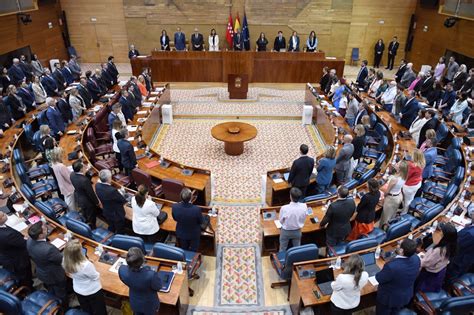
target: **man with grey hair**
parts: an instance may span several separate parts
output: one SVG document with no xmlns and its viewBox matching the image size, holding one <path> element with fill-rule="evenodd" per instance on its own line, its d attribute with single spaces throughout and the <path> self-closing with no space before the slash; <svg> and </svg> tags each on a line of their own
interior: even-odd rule
<svg viewBox="0 0 474 315">
<path fill-rule="evenodd" d="M 329 72 L 329 79 L 326 85 L 326 87 L 324 87 L 324 90 L 326 94 L 331 90 L 331 86 L 336 83 L 338 82 L 338 78 L 336 74 L 336 70 L 335 69 L 331 69 Z M 321 88 L 323 88 L 322 86 Z"/>
<path fill-rule="evenodd" d="M 412 68 L 413 67 L 413 63 L 408 63 L 407 66 L 407 68 L 402 78 L 401 79 L 400 83 L 405 89 L 409 87 L 412 82 L 416 79 L 416 76 Z"/>
<path fill-rule="evenodd" d="M 176 229 L 176 235 L 178 239 L 179 247 L 185 250 L 197 252 L 199 247 L 201 232 L 201 225 L 203 222 L 203 216 L 200 208 L 192 204 L 192 191 L 188 188 L 184 188 L 181 192 L 181 201 L 172 205 L 172 217 L 177 222 Z"/>
<path fill-rule="evenodd" d="M 337 184 L 341 185 L 349 180 L 349 176 L 351 169 L 351 161 L 350 161 L 354 151 L 354 147 L 352 143 L 353 137 L 349 134 L 344 136 L 343 142 L 343 146 L 340 150 L 338 155 L 336 159 L 336 163 L 335 167 Z"/>
<path fill-rule="evenodd" d="M 447 84 L 448 82 L 452 82 L 455 74 L 456 74 L 459 68 L 459 64 L 456 61 L 454 56 L 452 56 L 449 58 L 449 62 L 446 68 L 447 68 L 446 73 L 444 79 L 444 83 Z"/>
<path fill-rule="evenodd" d="M 106 219 L 109 226 L 108 230 L 117 234 L 124 234 L 125 218 L 124 204 L 128 202 L 117 189 L 111 185 L 112 179 L 112 175 L 111 171 L 107 169 L 104 169 L 99 172 L 99 180 L 96 184 L 96 193 L 102 205 L 103 210 L 103 214 Z"/>
<path fill-rule="evenodd" d="M 386 111 L 391 112 L 393 107 L 394 101 L 397 94 L 397 85 L 396 81 L 391 81 L 388 88 L 382 94 L 380 98 L 380 101 Z"/>
<path fill-rule="evenodd" d="M 137 161 L 133 145 L 128 141 L 129 131 L 125 128 L 120 131 L 121 137 L 117 142 L 117 145 L 120 152 L 121 161 L 124 168 L 126 176 L 131 176 L 131 172 L 137 166 Z"/>
<path fill-rule="evenodd" d="M 10 76 L 11 80 L 14 85 L 17 85 L 22 81 L 26 80 L 26 76 L 22 69 L 20 65 L 20 61 L 17 57 L 13 59 L 13 64 L 8 70 L 8 75 Z"/>
</svg>

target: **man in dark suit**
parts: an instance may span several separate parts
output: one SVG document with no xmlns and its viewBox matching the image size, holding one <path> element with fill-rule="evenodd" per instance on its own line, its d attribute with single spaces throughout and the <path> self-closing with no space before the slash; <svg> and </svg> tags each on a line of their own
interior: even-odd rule
<svg viewBox="0 0 474 315">
<path fill-rule="evenodd" d="M 423 126 L 420 131 L 419 136 L 419 140 L 417 146 L 420 147 L 422 143 L 426 140 L 426 131 L 430 129 L 434 129 L 436 131 L 438 127 L 439 123 L 436 113 L 434 110 L 427 110 L 425 114 L 425 119 L 426 117 L 427 121 Z"/>
<path fill-rule="evenodd" d="M 35 101 L 35 97 L 33 92 L 30 88 L 30 87 L 26 82 L 22 82 L 20 87 L 17 91 L 17 95 L 21 98 L 23 103 L 26 107 L 28 112 L 29 111 L 34 110 L 36 105 Z"/>
<path fill-rule="evenodd" d="M 309 149 L 305 143 L 300 146 L 300 152 L 301 156 L 293 162 L 288 179 L 288 183 L 289 183 L 294 187 L 298 187 L 301 191 L 304 198 L 306 191 L 308 184 L 309 186 L 310 177 L 313 171 L 314 165 L 314 159 L 307 156 Z"/>
<path fill-rule="evenodd" d="M 426 72 L 425 77 L 421 83 L 420 89 L 419 91 L 421 95 L 422 96 L 426 98 L 434 89 L 434 79 L 433 74 L 435 73 L 431 70 Z"/>
<path fill-rule="evenodd" d="M 48 108 L 46 112 L 46 116 L 48 120 L 48 124 L 56 140 L 59 140 L 62 135 L 64 134 L 66 125 L 63 120 L 61 113 L 59 111 L 56 106 L 56 100 L 53 98 L 48 97 L 46 101 Z"/>
<path fill-rule="evenodd" d="M 445 86 L 445 90 L 441 99 L 440 104 L 438 107 L 439 110 L 442 111 L 443 115 L 447 117 L 449 115 L 451 107 L 452 107 L 456 100 L 456 93 L 454 90 L 452 82 L 448 82 Z"/>
<path fill-rule="evenodd" d="M 110 74 L 112 78 L 113 84 L 114 85 L 118 83 L 118 79 L 119 73 L 114 62 L 114 58 L 113 56 L 109 56 L 108 58 L 107 69 Z"/>
<path fill-rule="evenodd" d="M 100 69 L 95 69 L 95 71 L 91 78 L 99 87 L 100 89 L 101 96 L 106 94 L 107 92 L 107 86 L 106 81 L 103 77 Z"/>
<path fill-rule="evenodd" d="M 33 68 L 31 64 L 29 63 L 28 62 L 25 55 L 21 55 L 20 57 L 20 61 L 19 65 L 23 72 L 25 76 L 27 81 L 31 81 L 33 76 Z"/>
<path fill-rule="evenodd" d="M 84 175 L 86 170 L 81 160 L 76 160 L 73 164 L 73 172 L 70 176 L 71 181 L 75 189 L 75 199 L 77 203 L 79 208 L 83 213 L 86 219 L 86 222 L 91 226 L 91 230 L 96 228 L 96 217 L 100 207 L 101 207 L 100 201 L 98 199 L 96 194 L 93 189 L 91 179 Z"/>
<path fill-rule="evenodd" d="M 21 99 L 16 95 L 17 91 L 16 87 L 14 85 L 10 85 L 7 90 L 8 92 L 7 96 L 3 99 L 6 107 L 10 110 L 12 117 L 16 120 L 20 119 L 25 116 L 26 110 L 26 108 L 22 103 Z"/>
<path fill-rule="evenodd" d="M 286 41 L 285 37 L 283 37 L 282 31 L 278 31 L 278 34 L 274 41 L 274 46 L 273 50 L 278 52 L 283 49 L 286 49 Z"/>
<path fill-rule="evenodd" d="M 60 251 L 53 245 L 48 242 L 47 237 L 47 226 L 43 222 L 39 221 L 29 227 L 28 234 L 30 238 L 27 242 L 27 248 L 29 255 L 35 264 L 36 266 L 36 275 L 45 285 L 54 295 L 62 300 L 63 304 L 67 305 L 66 277 L 62 264 L 63 257 Z"/>
<path fill-rule="evenodd" d="M 288 51 L 292 52 L 296 52 L 300 51 L 300 46 L 299 48 L 300 42 L 299 36 L 298 36 L 296 31 L 295 30 L 289 40 L 289 46 Z"/>
<path fill-rule="evenodd" d="M 111 186 L 112 176 L 111 171 L 104 169 L 99 172 L 99 177 L 100 181 L 96 183 L 96 192 L 99 199 L 102 204 L 103 208 L 103 214 L 106 219 L 109 226 L 108 229 L 110 231 L 117 234 L 124 234 L 125 219 L 125 215 L 124 204 L 128 202 L 122 195 L 115 187 Z"/>
<path fill-rule="evenodd" d="M 139 51 L 134 48 L 136 47 L 132 44 L 131 46 L 130 44 L 130 49 L 128 55 L 129 59 L 135 58 L 140 55 Z"/>
<path fill-rule="evenodd" d="M 412 90 L 413 91 L 409 91 L 409 95 L 404 107 L 401 110 L 400 115 L 399 113 L 400 119 L 400 123 L 408 129 L 409 129 L 413 121 L 416 117 L 420 108 L 418 101 L 416 99 L 416 92 Z"/>
<path fill-rule="evenodd" d="M 362 117 L 368 114 L 367 109 L 367 104 L 365 100 L 362 100 L 359 105 L 358 112 L 355 118 L 355 125 L 361 124 Z"/>
<path fill-rule="evenodd" d="M 73 83 L 74 81 L 74 74 L 70 68 L 69 69 L 68 62 L 65 60 L 63 60 L 61 64 L 61 73 L 62 73 L 66 83 L 66 85 L 69 85 Z"/>
<path fill-rule="evenodd" d="M 331 69 L 329 72 L 329 79 L 327 82 L 325 88 L 324 86 L 324 91 L 327 95 L 330 92 L 331 88 L 331 86 L 337 82 L 339 80 L 337 76 L 336 71 L 335 69 Z M 321 88 L 323 88 L 322 86 Z"/>
<path fill-rule="evenodd" d="M 343 139 L 343 147 L 339 151 L 336 159 L 336 163 L 335 168 L 337 184 L 341 185 L 350 180 L 351 159 L 354 152 L 354 146 L 352 143 L 353 138 L 350 134 L 346 134 Z"/>
<path fill-rule="evenodd" d="M 350 220 L 356 208 L 354 199 L 348 197 L 349 192 L 346 186 L 338 186 L 338 199 L 330 205 L 320 224 L 321 227 L 326 228 L 326 242 L 328 246 L 334 246 L 345 240 L 351 231 L 351 227 Z"/>
<path fill-rule="evenodd" d="M 68 93 L 64 92 L 60 95 L 62 96 L 57 100 L 56 107 L 60 112 L 64 122 L 67 126 L 73 120 L 73 116 L 71 107 L 67 99 L 67 94 Z"/>
<path fill-rule="evenodd" d="M 203 222 L 203 216 L 199 207 L 196 206 L 191 203 L 192 193 L 190 189 L 184 188 L 181 192 L 181 202 L 172 205 L 172 217 L 177 222 L 176 229 L 176 235 L 178 239 L 179 245 L 182 249 L 197 252 L 199 247 L 201 231 L 201 225 Z"/>
<path fill-rule="evenodd" d="M 234 35 L 233 40 L 233 45 L 234 51 L 242 51 L 243 47 L 243 37 L 240 29 L 240 27 Z"/>
<path fill-rule="evenodd" d="M 399 310 L 408 304 L 413 296 L 414 288 L 414 284 L 419 272 L 420 266 L 420 260 L 416 252 L 416 242 L 409 239 L 404 239 L 398 251 L 398 255 L 392 260 L 386 263 L 381 271 L 376 274 L 375 277 L 379 284 L 378 286 L 376 302 L 376 315 L 393 315 L 398 314 Z"/>
<path fill-rule="evenodd" d="M 195 27 L 194 32 L 191 37 L 192 49 L 194 51 L 202 51 L 204 47 L 203 46 L 204 41 L 203 39 L 203 35 L 200 33 L 199 32 L 197 28 L 196 29 Z"/>
<path fill-rule="evenodd" d="M 86 108 L 90 108 L 92 106 L 93 100 L 90 92 L 88 88 L 87 87 L 87 80 L 85 77 L 81 77 L 83 78 L 80 78 L 80 82 L 77 86 L 78 91 L 80 95 L 84 101 Z"/>
<path fill-rule="evenodd" d="M 110 89 L 114 84 L 113 78 L 107 68 L 107 64 L 106 63 L 102 63 L 101 66 L 101 75 L 105 83 L 106 83 L 107 89 Z"/>
<path fill-rule="evenodd" d="M 131 172 L 137 166 L 137 161 L 133 146 L 128 140 L 129 135 L 128 130 L 125 128 L 120 131 L 121 137 L 117 142 L 118 147 L 120 152 L 121 160 L 126 175 L 131 176 Z"/>
<path fill-rule="evenodd" d="M 388 60 L 386 69 L 394 70 L 393 69 L 394 63 L 398 48 L 399 48 L 399 43 L 397 37 L 398 36 L 394 36 L 388 47 Z"/>
<path fill-rule="evenodd" d="M 14 58 L 13 60 L 13 64 L 8 70 L 8 74 L 11 80 L 12 84 L 16 85 L 20 83 L 21 81 L 26 80 L 26 77 L 20 65 L 20 62 L 18 58 Z"/>
<path fill-rule="evenodd" d="M 86 70 L 86 79 L 87 81 L 86 86 L 92 98 L 93 102 L 96 102 L 100 100 L 100 98 L 102 95 L 100 86 L 92 79 L 92 73 L 89 69 L 87 72 Z"/>
<path fill-rule="evenodd" d="M 22 234 L 14 229 L 6 225 L 8 217 L 5 213 L 0 211 L 0 264 L 7 270 L 15 274 L 19 278 L 20 284 L 32 288 L 32 278 L 31 265 L 26 246 L 26 241 Z"/>
<path fill-rule="evenodd" d="M 41 83 L 43 86 L 48 96 L 51 97 L 58 95 L 58 89 L 59 91 L 57 84 L 55 80 L 52 76 L 50 71 L 47 67 L 46 69 L 45 67 L 44 74 L 41 79 Z"/>
<path fill-rule="evenodd" d="M 362 88 L 365 86 L 365 79 L 366 79 L 368 75 L 368 71 L 367 66 L 368 62 L 367 60 L 363 60 L 361 64 L 361 67 L 357 76 L 356 81 L 357 85 Z"/>
<path fill-rule="evenodd" d="M 134 95 L 133 96 L 132 102 L 135 108 L 137 108 L 141 106 L 142 102 L 142 95 L 138 86 L 138 81 L 136 76 L 132 76 L 130 79 L 130 82 L 129 93 Z"/>
<path fill-rule="evenodd" d="M 124 88 L 121 92 L 121 96 L 119 100 L 120 105 L 121 103 L 122 111 L 127 122 L 131 122 L 133 120 L 135 108 L 129 99 L 129 92 L 125 89 Z"/>
<path fill-rule="evenodd" d="M 59 90 L 63 90 L 67 87 L 67 83 L 61 71 L 59 62 L 54 64 L 55 69 L 53 71 L 52 75 L 55 80 Z"/>
<path fill-rule="evenodd" d="M 401 79 L 402 78 L 404 74 L 407 69 L 406 59 L 401 59 L 399 68 L 396 73 L 395 75 L 395 79 L 397 83 L 400 83 Z"/>
<path fill-rule="evenodd" d="M 182 32 L 180 27 L 177 27 L 177 31 L 174 35 L 174 42 L 176 51 L 182 51 L 186 50 L 186 43 L 185 34 Z"/>
</svg>

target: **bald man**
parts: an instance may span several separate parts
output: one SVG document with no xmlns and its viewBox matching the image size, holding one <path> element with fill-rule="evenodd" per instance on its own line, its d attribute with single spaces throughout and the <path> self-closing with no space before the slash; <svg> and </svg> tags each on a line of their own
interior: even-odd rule
<svg viewBox="0 0 474 315">
<path fill-rule="evenodd" d="M 336 165 L 335 167 L 337 184 L 340 185 L 346 183 L 349 179 L 351 164 L 350 160 L 354 152 L 354 147 L 352 143 L 353 137 L 348 134 L 344 136 L 343 143 L 343 147 L 339 151 L 338 155 L 336 159 Z"/>
<path fill-rule="evenodd" d="M 32 288 L 32 277 L 30 259 L 26 247 L 26 241 L 22 234 L 14 229 L 6 225 L 8 217 L 5 213 L 0 211 L 0 264 L 7 270 L 15 274 L 20 281 L 20 284 Z"/>
</svg>

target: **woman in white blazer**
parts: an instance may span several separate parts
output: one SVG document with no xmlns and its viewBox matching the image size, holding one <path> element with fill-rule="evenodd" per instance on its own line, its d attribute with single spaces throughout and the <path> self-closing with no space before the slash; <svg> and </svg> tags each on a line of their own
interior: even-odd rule
<svg viewBox="0 0 474 315">
<path fill-rule="evenodd" d="M 216 33 L 216 29 L 212 29 L 208 39 L 209 47 L 209 51 L 219 51 L 219 37 Z"/>
<path fill-rule="evenodd" d="M 428 120 L 425 117 L 426 110 L 422 109 L 418 111 L 418 117 L 414 120 L 409 129 L 409 132 L 412 138 L 415 142 L 416 144 L 418 143 L 421 130 Z"/>
<path fill-rule="evenodd" d="M 86 111 L 85 103 L 81 96 L 80 97 L 79 91 L 75 88 L 73 88 L 70 93 L 69 102 L 70 105 L 72 110 L 73 116 L 73 122 L 77 121 L 77 120 L 82 114 L 85 109 Z"/>
<path fill-rule="evenodd" d="M 34 76 L 32 85 L 32 89 L 34 93 L 35 99 L 35 103 L 38 105 L 45 103 L 47 96 L 47 94 L 43 86 L 42 85 L 38 76 Z"/>
<path fill-rule="evenodd" d="M 156 205 L 152 200 L 148 199 L 148 189 L 145 185 L 140 185 L 137 190 L 136 195 L 132 198 L 131 203 L 132 208 L 133 212 L 132 222 L 132 226 L 134 233 L 141 237 L 146 243 L 152 243 L 156 242 L 157 237 L 157 233 L 159 230 L 159 226 L 157 218 L 159 216 L 160 212 Z"/>
</svg>

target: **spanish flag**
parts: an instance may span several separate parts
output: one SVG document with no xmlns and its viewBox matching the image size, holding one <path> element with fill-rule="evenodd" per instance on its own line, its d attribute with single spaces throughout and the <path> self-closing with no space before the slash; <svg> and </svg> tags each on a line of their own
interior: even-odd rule
<svg viewBox="0 0 474 315">
<path fill-rule="evenodd" d="M 236 31 L 239 29 L 241 29 L 240 18 L 239 19 L 239 15 L 238 12 L 234 22 L 234 34 L 238 32 Z"/>
</svg>

